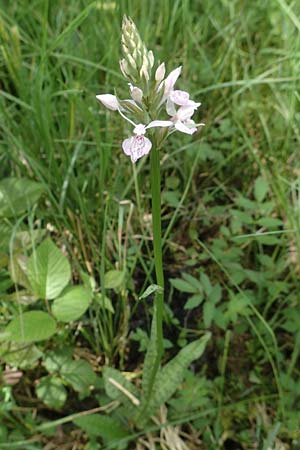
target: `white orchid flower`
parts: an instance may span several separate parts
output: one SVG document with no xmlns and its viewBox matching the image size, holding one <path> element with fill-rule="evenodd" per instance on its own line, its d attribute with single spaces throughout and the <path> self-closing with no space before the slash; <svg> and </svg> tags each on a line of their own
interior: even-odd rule
<svg viewBox="0 0 300 450">
<path fill-rule="evenodd" d="M 197 131 L 197 128 L 195 122 L 191 118 L 193 115 L 198 106 L 194 106 L 197 105 L 194 101 L 195 105 L 187 106 L 180 106 L 180 108 L 176 111 L 175 109 L 175 113 L 173 116 L 173 111 L 171 111 L 172 113 L 172 120 L 175 128 L 179 131 L 188 134 L 192 135 L 193 134 Z M 203 122 L 198 126 L 204 126 Z"/>
<path fill-rule="evenodd" d="M 173 121 L 162 121 L 158 120 L 150 122 L 146 127 L 144 124 L 135 124 L 123 115 L 123 117 L 135 126 L 133 132 L 135 135 L 128 138 L 123 141 L 122 146 L 123 150 L 126 155 L 131 157 L 131 161 L 134 163 L 143 156 L 149 153 L 152 147 L 151 141 L 145 135 L 147 129 L 155 127 L 168 127 L 173 125 Z"/>
</svg>

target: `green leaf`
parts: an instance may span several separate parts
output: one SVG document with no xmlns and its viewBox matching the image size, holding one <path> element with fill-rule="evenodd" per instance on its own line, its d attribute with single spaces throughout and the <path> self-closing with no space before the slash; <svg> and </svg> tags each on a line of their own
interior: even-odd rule
<svg viewBox="0 0 300 450">
<path fill-rule="evenodd" d="M 98 294 L 95 294 L 95 300 L 99 303 L 101 307 L 111 312 L 111 313 L 115 313 L 115 311 L 111 301 L 107 296 L 102 297 L 104 296 L 100 293 L 96 293 Z"/>
<path fill-rule="evenodd" d="M 70 287 L 72 288 L 67 289 L 63 295 L 54 300 L 52 307 L 52 312 L 55 317 L 59 320 L 67 323 L 77 319 L 85 313 L 88 308 L 91 301 L 92 295 L 92 291 L 82 286 Z"/>
<path fill-rule="evenodd" d="M 96 382 L 96 376 L 91 365 L 86 361 L 82 360 L 67 361 L 62 367 L 60 373 L 64 380 L 71 385 L 73 389 L 84 395 L 88 394 L 90 390 L 89 388 Z"/>
<path fill-rule="evenodd" d="M 50 315 L 45 312 L 41 311 L 29 311 L 19 316 L 14 318 L 8 325 L 5 330 L 9 335 L 8 340 L 15 342 L 25 343 L 34 342 L 40 341 L 48 339 L 55 333 L 56 329 L 56 324 L 54 319 Z"/>
<path fill-rule="evenodd" d="M 170 279 L 170 283 L 178 290 L 182 292 L 191 293 L 196 293 L 198 292 L 198 288 L 195 287 L 195 286 L 184 280 L 176 278 L 177 279 Z"/>
<path fill-rule="evenodd" d="M 37 201 L 43 192 L 43 188 L 42 184 L 23 178 L 20 179 L 11 177 L 4 179 L 0 182 L 0 217 L 14 217 L 20 215 L 32 207 Z"/>
<path fill-rule="evenodd" d="M 207 296 L 208 295 L 209 295 L 212 289 L 212 286 L 208 276 L 203 272 L 201 272 L 200 277 L 200 281 L 203 288 Z"/>
<path fill-rule="evenodd" d="M 211 325 L 214 315 L 216 307 L 215 308 L 215 303 L 207 301 L 205 302 L 203 309 L 203 314 L 204 324 L 206 328 L 209 328 Z"/>
<path fill-rule="evenodd" d="M 30 289 L 30 284 L 28 278 L 26 274 L 27 259 L 25 256 L 17 254 L 13 254 L 10 259 L 9 266 L 9 270 L 12 280 L 17 284 L 26 288 L 26 289 Z"/>
<path fill-rule="evenodd" d="M 128 433 L 115 418 L 98 414 L 90 414 L 92 415 L 78 417 L 73 421 L 76 425 L 84 430 L 89 436 L 100 437 L 107 441 L 111 441 L 124 438 L 128 435 Z"/>
<path fill-rule="evenodd" d="M 151 398 L 144 416 L 141 420 L 144 424 L 148 417 L 149 417 L 156 413 L 160 406 L 169 400 L 169 399 L 174 393 L 182 381 L 185 371 L 193 361 L 197 359 L 202 355 L 212 334 L 208 332 L 201 338 L 189 344 L 180 351 L 157 375 L 154 384 Z"/>
<path fill-rule="evenodd" d="M 221 300 L 222 292 L 221 286 L 218 284 L 217 284 L 213 286 L 210 292 L 208 297 L 208 301 L 213 303 L 215 304 L 219 302 Z"/>
<path fill-rule="evenodd" d="M 254 187 L 254 195 L 256 200 L 260 203 L 264 200 L 268 191 L 269 187 L 267 181 L 261 176 L 256 179 Z"/>
<path fill-rule="evenodd" d="M 104 367 L 103 372 L 103 377 L 104 385 L 106 393 L 111 399 L 120 401 L 126 408 L 127 414 L 129 416 L 135 413 L 139 404 L 139 392 L 135 386 L 128 380 L 124 376 L 121 372 L 113 368 L 109 367 Z M 117 386 L 121 386 L 121 389 Z"/>
<path fill-rule="evenodd" d="M 144 292 L 139 298 L 140 300 L 146 298 L 155 292 L 159 291 L 161 292 L 163 291 L 161 287 L 155 284 L 151 284 Z"/>
<path fill-rule="evenodd" d="M 125 275 L 125 271 L 111 270 L 105 274 L 104 279 L 105 288 L 108 289 L 115 289 L 121 286 L 124 280 Z"/>
<path fill-rule="evenodd" d="M 145 397 L 147 397 L 151 388 L 151 384 L 153 384 L 154 380 L 152 375 L 153 369 L 157 356 L 157 326 L 156 315 L 154 311 L 151 327 L 150 338 L 148 345 L 147 351 L 144 362 L 143 373 L 142 383 L 143 393 Z"/>
<path fill-rule="evenodd" d="M 27 266 L 27 275 L 34 291 L 41 299 L 52 299 L 58 296 L 69 282 L 71 277 L 71 269 L 68 260 L 52 241 L 50 238 L 47 238 L 30 257 Z"/>
<path fill-rule="evenodd" d="M 63 406 L 67 398 L 67 393 L 65 388 L 62 382 L 59 378 L 46 376 L 46 377 L 41 378 L 39 383 L 36 388 L 36 393 L 38 398 L 43 401 L 46 405 L 52 408 L 59 409 Z"/>
<path fill-rule="evenodd" d="M 43 364 L 49 373 L 60 372 L 63 366 L 68 363 L 73 361 L 72 358 L 72 349 L 70 348 L 62 348 L 64 349 L 54 351 L 50 351 L 50 352 L 46 354 L 46 357 Z"/>
<path fill-rule="evenodd" d="M 191 285 L 195 287 L 198 291 L 202 292 L 202 286 L 199 280 L 193 276 L 187 273 L 183 273 L 182 275 L 183 279 L 184 279 Z"/>
<path fill-rule="evenodd" d="M 269 217 L 264 217 L 257 220 L 257 224 L 266 228 L 273 229 L 277 229 L 282 226 L 283 226 L 283 221 L 277 218 Z"/>
<path fill-rule="evenodd" d="M 32 368 L 36 365 L 38 360 L 43 354 L 35 345 L 31 345 L 15 344 L 5 342 L 0 344 L 0 352 L 1 360 L 14 367 L 20 369 L 28 369 Z"/>
<path fill-rule="evenodd" d="M 204 298 L 202 294 L 195 294 L 185 303 L 184 308 L 186 310 L 188 310 L 193 309 L 197 307 L 203 302 L 203 298 Z"/>
</svg>

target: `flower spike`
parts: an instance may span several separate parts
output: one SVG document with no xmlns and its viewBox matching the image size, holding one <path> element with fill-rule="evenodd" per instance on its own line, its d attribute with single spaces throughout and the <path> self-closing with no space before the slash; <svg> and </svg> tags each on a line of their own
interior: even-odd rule
<svg viewBox="0 0 300 450">
<path fill-rule="evenodd" d="M 164 140 L 174 131 L 178 131 L 191 135 L 197 131 L 197 127 L 205 124 L 196 124 L 192 117 L 201 104 L 193 101 L 187 91 L 175 89 L 175 85 L 182 71 L 182 67 L 178 66 L 165 77 L 166 68 L 164 62 L 157 66 L 153 75 L 152 71 L 155 61 L 152 50 L 148 50 L 131 18 L 124 16 L 122 24 L 122 35 L 121 42 L 123 57 L 120 62 L 120 69 L 125 78 L 129 81 L 130 99 L 122 100 L 111 94 L 100 94 L 95 97 L 107 108 L 117 112 L 128 122 L 133 126 L 133 134 L 122 142 L 122 148 L 125 154 L 130 157 L 133 164 L 143 156 L 148 154 L 152 148 L 151 137 L 156 136 L 155 142 L 159 148 Z M 146 137 L 147 129 L 162 128 L 161 132 L 152 131 L 150 138 Z"/>
</svg>

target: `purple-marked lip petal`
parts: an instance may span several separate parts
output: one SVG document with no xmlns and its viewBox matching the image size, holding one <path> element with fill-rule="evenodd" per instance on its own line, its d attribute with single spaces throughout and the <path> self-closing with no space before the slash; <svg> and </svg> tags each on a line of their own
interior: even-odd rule
<svg viewBox="0 0 300 450">
<path fill-rule="evenodd" d="M 151 141 L 143 135 L 138 135 L 124 140 L 122 144 L 122 146 L 123 150 L 126 155 L 131 157 L 131 162 L 135 162 L 140 158 L 145 155 L 148 154 L 151 149 L 152 145 Z"/>
<path fill-rule="evenodd" d="M 189 97 L 190 97 L 188 92 L 179 90 L 173 90 L 170 94 L 170 100 L 176 104 L 177 105 L 182 106 L 187 105 L 187 104 L 189 101 Z"/>
</svg>

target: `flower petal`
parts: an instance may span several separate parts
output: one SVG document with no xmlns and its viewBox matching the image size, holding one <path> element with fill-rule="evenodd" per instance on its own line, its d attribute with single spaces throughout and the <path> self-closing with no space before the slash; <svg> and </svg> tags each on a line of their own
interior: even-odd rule
<svg viewBox="0 0 300 450">
<path fill-rule="evenodd" d="M 135 162 L 140 158 L 145 155 L 148 154 L 151 149 L 152 145 L 151 141 L 149 139 L 142 135 L 138 136 L 134 136 L 123 141 L 122 146 L 123 150 L 126 155 L 131 157 L 131 161 L 134 163 Z"/>
<path fill-rule="evenodd" d="M 182 106 L 187 105 L 189 102 L 189 97 L 190 97 L 188 92 L 179 90 L 174 90 L 170 92 L 170 97 L 171 101 L 177 105 Z"/>
<path fill-rule="evenodd" d="M 157 120 L 150 122 L 146 127 L 146 129 L 156 127 L 168 127 L 173 125 L 173 123 L 172 121 L 168 121 Z"/>
<path fill-rule="evenodd" d="M 102 95 L 97 95 L 96 98 L 106 107 L 111 110 L 115 111 L 119 109 L 120 107 L 119 103 L 116 96 L 115 95 L 107 94 L 100 94 Z"/>
<path fill-rule="evenodd" d="M 126 139 L 125 139 L 122 144 L 122 148 L 124 152 L 127 156 L 131 156 L 131 152 L 132 142 L 134 138 L 135 137 L 131 137 Z"/>
<path fill-rule="evenodd" d="M 174 103 L 170 100 L 169 96 L 167 99 L 166 108 L 167 113 L 171 116 L 175 116 L 176 112 L 176 109 Z"/>
<path fill-rule="evenodd" d="M 175 128 L 179 131 L 190 135 L 194 134 L 197 130 L 197 128 L 196 127 L 190 128 L 183 123 L 184 122 L 178 121 L 176 122 L 175 123 Z"/>
<path fill-rule="evenodd" d="M 135 130 L 133 130 L 136 135 L 144 135 L 146 132 L 146 128 L 144 124 L 137 124 L 134 129 Z"/>
<path fill-rule="evenodd" d="M 176 116 L 177 120 L 182 121 L 184 121 L 191 118 L 194 113 L 196 108 L 193 107 L 195 106 L 181 106 L 177 111 Z"/>
<path fill-rule="evenodd" d="M 164 91 L 165 95 L 168 95 L 170 93 L 174 86 L 179 76 L 180 76 L 182 67 L 180 65 L 179 67 L 170 72 L 170 73 L 165 80 L 164 85 Z"/>
</svg>

